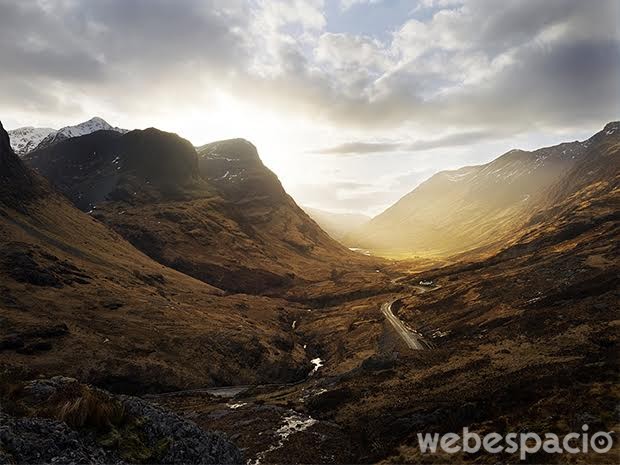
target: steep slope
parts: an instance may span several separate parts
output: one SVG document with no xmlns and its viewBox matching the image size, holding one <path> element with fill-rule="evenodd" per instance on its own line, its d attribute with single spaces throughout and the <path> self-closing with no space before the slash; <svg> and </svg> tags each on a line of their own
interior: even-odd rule
<svg viewBox="0 0 620 465">
<path fill-rule="evenodd" d="M 438 173 L 370 222 L 347 238 L 348 244 L 392 253 L 409 255 L 418 254 L 447 256 L 470 250 L 489 251 L 496 250 L 528 221 L 537 211 L 550 207 L 554 200 L 550 189 L 562 182 L 570 182 L 567 177 L 573 168 L 585 160 L 596 160 L 605 141 L 618 141 L 618 132 L 611 130 L 612 125 L 586 141 L 567 143 L 530 152 L 513 150 L 485 165 L 462 168 L 458 170 Z M 558 191 L 555 197 L 564 195 Z"/>
<path fill-rule="evenodd" d="M 517 231 L 501 252 L 486 258 L 411 273 L 415 262 L 394 263 L 403 276 L 384 287 L 384 293 L 324 309 L 301 318 L 296 327 L 322 347 L 320 376 L 294 389 L 288 387 L 275 392 L 252 392 L 237 400 L 248 404 L 243 410 L 219 416 L 220 408 L 189 398 L 170 399 L 170 405 L 184 412 L 191 411 L 203 425 L 216 420 L 219 429 L 240 434 L 247 454 L 268 462 L 321 462 L 314 457 L 338 457 L 334 463 L 466 463 L 497 464 L 499 456 L 481 451 L 475 454 L 422 454 L 418 445 L 418 432 L 460 431 L 464 428 L 481 433 L 518 431 L 553 432 L 562 437 L 587 423 L 591 431 L 617 431 L 618 418 L 611 414 L 618 404 L 618 302 L 620 278 L 620 142 L 606 133 L 617 127 L 615 123 L 589 141 L 598 149 L 580 160 L 548 194 L 551 206 L 533 217 L 525 231 Z M 266 445 L 277 444 L 277 432 L 283 421 L 270 421 L 262 412 L 266 404 L 273 409 L 281 405 L 317 422 L 280 447 L 267 449 Z M 393 301 L 392 311 L 433 349 L 411 351 L 381 314 L 380 305 Z M 607 454 L 575 454 L 575 463 L 617 463 L 614 448 Z M 541 451 L 528 457 L 531 463 L 563 463 L 565 456 Z M 346 439 L 322 441 L 327 423 L 346 433 Z M 502 463 L 518 462 L 520 458 L 507 452 L 500 456 Z M 419 287 L 420 280 L 433 280 L 438 287 Z"/>
<path fill-rule="evenodd" d="M 11 150 L 7 133 L 0 127 L 0 350 L 2 371 L 28 377 L 66 375 L 116 390 L 141 392 L 225 384 L 239 384 L 301 378 L 310 370 L 309 358 L 290 328 L 296 306 L 281 300 L 247 296 L 224 296 L 222 291 L 157 263 L 137 250 L 117 234 L 71 205 L 63 196 L 55 193 L 43 179 L 29 170 Z M 128 148 L 139 144 L 141 133 L 128 138 Z"/>
<path fill-rule="evenodd" d="M 176 136 L 152 128 L 142 131 L 133 131 L 124 136 L 116 131 L 100 131 L 84 136 L 72 138 L 43 149 L 38 149 L 24 157 L 25 162 L 30 165 L 47 178 L 73 202 L 80 209 L 89 211 L 105 200 L 109 199 L 132 201 L 137 194 L 136 189 L 140 189 L 140 195 L 146 199 L 174 194 L 197 182 L 199 177 L 196 157 L 193 147 L 187 142 Z"/>
<path fill-rule="evenodd" d="M 42 139 L 39 144 L 29 150 L 36 148 L 39 149 L 45 148 L 62 141 L 70 138 L 77 137 L 93 133 L 94 132 L 103 130 L 108 131 L 113 131 L 121 133 L 129 132 L 124 129 L 113 127 L 100 117 L 94 117 L 89 120 L 73 126 L 66 126 L 57 131 L 50 132 L 47 136 Z"/>
<path fill-rule="evenodd" d="M 159 262 L 223 289 L 235 292 L 272 293 L 309 281 L 327 280 L 336 271 L 349 269 L 363 263 L 370 269 L 373 265 L 366 259 L 350 252 L 327 236 L 286 194 L 276 176 L 263 165 L 254 146 L 243 140 L 222 141 L 202 148 L 199 157 L 191 144 L 175 135 L 150 129 L 145 131 L 133 131 L 125 135 L 104 131 L 64 141 L 48 148 L 35 151 L 25 158 L 29 164 L 50 180 L 78 206 L 109 225 L 137 247 Z"/>
<path fill-rule="evenodd" d="M 358 229 L 371 220 L 367 215 L 347 213 L 337 213 L 309 207 L 303 207 L 304 211 L 324 230 L 333 238 L 340 241 L 344 238 L 351 232 Z"/>
<path fill-rule="evenodd" d="M 22 156 L 35 149 L 41 142 L 45 138 L 56 131 L 55 129 L 47 128 L 37 128 L 29 126 L 27 127 L 23 127 L 8 131 L 12 147 L 14 151 L 18 156 Z"/>
<path fill-rule="evenodd" d="M 223 401 L 184 396 L 162 399 L 163 403 L 195 418 L 200 425 L 216 425 L 219 430 L 238 435 L 248 458 L 269 463 L 450 463 L 496 464 L 500 456 L 482 451 L 475 454 L 421 454 L 416 435 L 421 432 L 461 431 L 463 427 L 479 433 L 525 431 L 563 436 L 587 424 L 591 431 L 617 431 L 617 419 L 612 413 L 618 404 L 618 290 L 620 272 L 619 143 L 608 138 L 600 140 L 596 157 L 581 159 L 564 178 L 565 190 L 548 194 L 561 200 L 537 216 L 524 234 L 517 234 L 502 252 L 483 259 L 413 272 L 415 261 L 392 264 L 402 275 L 383 286 L 383 292 L 335 305 L 301 316 L 295 329 L 320 346 L 322 366 L 317 375 L 299 386 L 249 391 L 235 399 L 244 407 L 222 413 Z M 411 351 L 380 312 L 381 305 L 393 301 L 392 311 L 433 349 Z M 575 464 L 618 463 L 614 449 L 607 454 L 574 455 Z M 283 444 L 278 433 L 288 417 L 310 422 L 307 430 L 298 429 Z M 527 458 L 533 463 L 564 463 L 565 455 L 540 452 Z M 502 453 L 501 463 L 519 463 L 518 454 Z M 433 280 L 438 287 L 419 287 L 420 280 Z"/>
<path fill-rule="evenodd" d="M 620 123 L 616 122 L 607 124 L 604 130 L 585 142 L 592 149 L 587 156 L 579 160 L 563 179 L 546 192 L 547 197 L 544 206 L 531 217 L 521 232 L 508 242 L 513 250 L 525 248 L 532 250 L 541 245 L 541 241 L 552 242 L 579 236 L 583 232 L 610 221 L 617 221 L 620 217 L 620 135 Z"/>
</svg>

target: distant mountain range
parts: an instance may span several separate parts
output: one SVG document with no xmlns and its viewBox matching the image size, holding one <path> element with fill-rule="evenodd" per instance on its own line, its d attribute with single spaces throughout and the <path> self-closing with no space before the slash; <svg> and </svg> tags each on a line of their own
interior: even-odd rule
<svg viewBox="0 0 620 465">
<path fill-rule="evenodd" d="M 95 117 L 87 121 L 73 126 L 67 126 L 58 130 L 47 128 L 24 127 L 8 131 L 9 138 L 13 149 L 17 155 L 22 156 L 38 148 L 43 148 L 66 139 L 89 134 L 101 130 L 108 130 L 123 133 L 129 132 L 124 129 L 113 127 L 100 117 Z"/>
<path fill-rule="evenodd" d="M 586 141 L 565 143 L 533 151 L 512 150 L 487 164 L 438 173 L 405 196 L 391 207 L 345 238 L 347 245 L 365 248 L 389 255 L 421 255 L 448 256 L 468 251 L 486 253 L 500 248 L 526 225 L 538 212 L 548 209 L 573 194 L 580 183 L 598 183 L 602 178 L 612 185 L 617 185 L 618 179 L 606 179 L 607 174 L 594 166 L 603 167 L 601 156 L 620 143 L 620 122 L 611 122 L 601 131 Z M 617 153 L 607 161 L 617 164 Z M 615 176 L 615 170 L 608 175 Z"/>
</svg>

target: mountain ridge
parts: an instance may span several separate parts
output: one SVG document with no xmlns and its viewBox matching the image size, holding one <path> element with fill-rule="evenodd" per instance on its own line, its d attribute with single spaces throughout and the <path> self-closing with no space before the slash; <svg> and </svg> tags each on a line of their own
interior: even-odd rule
<svg viewBox="0 0 620 465">
<path fill-rule="evenodd" d="M 365 226 L 349 235 L 344 241 L 350 245 L 403 255 L 425 254 L 447 256 L 471 250 L 482 250 L 500 242 L 526 223 L 527 219 L 553 202 L 548 191 L 568 175 L 573 168 L 594 153 L 605 140 L 618 138 L 617 123 L 613 122 L 606 125 L 604 129 L 585 141 L 568 142 L 532 151 L 513 149 L 503 154 L 489 163 L 437 173 L 372 220 Z"/>
<path fill-rule="evenodd" d="M 52 133 L 56 132 L 56 130 L 51 128 L 39 128 L 31 126 L 27 126 L 7 131 L 11 141 L 11 145 L 17 155 L 22 156 L 33 150 L 48 136 Z"/>
<path fill-rule="evenodd" d="M 100 131 L 84 136 L 68 139 L 32 152 L 23 159 L 48 179 L 78 207 L 111 227 L 139 249 L 159 262 L 218 287 L 234 292 L 269 293 L 300 285 L 305 282 L 327 280 L 334 272 L 346 270 L 354 262 L 374 270 L 370 260 L 352 253 L 321 230 L 284 190 L 276 175 L 263 164 L 254 145 L 243 139 L 235 139 L 208 144 L 196 151 L 189 142 L 175 134 L 150 129 L 120 134 L 110 131 Z"/>
<path fill-rule="evenodd" d="M 118 132 L 122 134 L 130 131 L 116 127 L 113 127 L 102 118 L 96 116 L 86 121 L 70 126 L 66 126 L 58 130 L 50 128 L 41 128 L 30 126 L 22 127 L 7 131 L 11 140 L 11 144 L 16 154 L 22 157 L 35 150 L 44 148 L 66 139 L 86 135 L 101 130 L 106 130 Z"/>
</svg>

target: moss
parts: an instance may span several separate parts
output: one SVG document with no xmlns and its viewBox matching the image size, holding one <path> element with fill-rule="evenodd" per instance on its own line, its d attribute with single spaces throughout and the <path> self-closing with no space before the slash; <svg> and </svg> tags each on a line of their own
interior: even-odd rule
<svg viewBox="0 0 620 465">
<path fill-rule="evenodd" d="M 24 384 L 4 382 L 0 384 L 0 399 L 3 409 L 9 414 L 19 417 L 38 417 L 54 419 L 63 422 L 76 431 L 91 432 L 101 447 L 116 452 L 124 460 L 130 463 L 156 463 L 161 461 L 170 447 L 171 439 L 166 437 L 159 439 L 151 444 L 144 430 L 145 419 L 131 416 L 126 413 L 121 402 L 103 391 L 75 382 L 64 384 L 42 403 L 34 402 Z"/>
<path fill-rule="evenodd" d="M 156 463 L 161 461 L 170 446 L 171 442 L 170 438 L 162 438 L 150 446 L 142 428 L 143 420 L 139 418 L 131 418 L 124 423 L 115 427 L 110 428 L 108 432 L 98 437 L 97 441 L 100 446 L 108 449 L 117 451 L 123 460 L 132 463 Z"/>
</svg>

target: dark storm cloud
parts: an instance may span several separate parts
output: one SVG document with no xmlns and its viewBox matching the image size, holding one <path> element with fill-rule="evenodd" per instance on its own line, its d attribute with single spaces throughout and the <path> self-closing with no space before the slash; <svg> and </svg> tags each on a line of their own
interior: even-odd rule
<svg viewBox="0 0 620 465">
<path fill-rule="evenodd" d="M 10 77 L 17 80 L 27 80 L 31 77 L 43 77 L 73 81 L 90 80 L 95 79 L 104 72 L 101 63 L 79 43 L 70 39 L 63 27 L 62 21 L 51 13 L 45 12 L 38 3 L 27 0 L 19 2 L 7 0 L 0 0 L 0 76 L 5 78 Z"/>
<path fill-rule="evenodd" d="M 498 74 L 490 85 L 477 87 L 469 93 L 456 96 L 446 102 L 439 114 L 446 120 L 456 121 L 466 119 L 480 123 L 485 122 L 518 127 L 553 125 L 570 125 L 577 121 L 592 122 L 605 122 L 614 118 L 620 110 L 620 43 L 612 40 L 598 41 L 578 41 L 560 44 L 552 49 L 536 48 L 524 50 L 517 55 L 518 63 Z"/>
<path fill-rule="evenodd" d="M 105 56 L 106 61 L 113 63 L 135 63 L 152 68 L 163 68 L 174 64 L 190 62 L 205 63 L 215 66 L 231 64 L 236 62 L 242 65 L 245 55 L 239 46 L 239 37 L 231 30 L 244 25 L 243 16 L 224 15 L 217 7 L 216 2 L 207 1 L 131 0 L 108 0 L 104 1 L 88 2 L 75 13 L 74 20 L 79 28 L 85 25 L 93 28 L 98 47 Z"/>
</svg>

